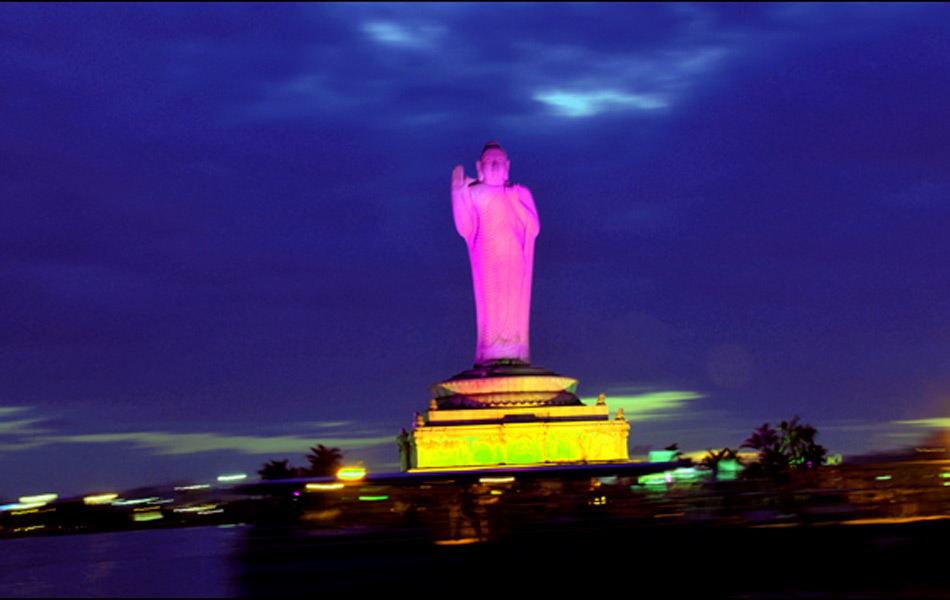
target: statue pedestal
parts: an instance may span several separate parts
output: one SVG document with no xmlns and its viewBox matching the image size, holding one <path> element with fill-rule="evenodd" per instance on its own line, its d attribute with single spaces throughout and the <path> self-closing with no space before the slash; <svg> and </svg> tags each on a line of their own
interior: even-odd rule
<svg viewBox="0 0 950 600">
<path fill-rule="evenodd" d="M 628 461 L 627 440 L 629 425 L 620 415 L 611 420 L 607 404 L 584 405 L 574 393 L 578 381 L 536 367 L 524 366 L 501 366 L 472 369 L 429 387 L 433 395 L 429 410 L 418 416 L 413 430 L 400 437 L 403 470 L 445 469 Z"/>
<path fill-rule="evenodd" d="M 498 365 L 500 366 L 477 367 L 458 374 L 448 380 L 434 384 L 429 387 L 438 409 L 471 409 L 563 405 L 583 405 L 575 393 L 578 381 L 541 368 L 525 365 Z"/>
</svg>

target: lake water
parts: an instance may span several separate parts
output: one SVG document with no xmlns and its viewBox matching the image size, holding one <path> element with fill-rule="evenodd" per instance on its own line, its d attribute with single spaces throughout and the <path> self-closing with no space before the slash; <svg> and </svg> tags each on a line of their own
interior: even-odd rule
<svg viewBox="0 0 950 600">
<path fill-rule="evenodd" d="M 245 526 L 178 528 L 6 539 L 0 540 L 0 597 L 236 597 L 242 595 L 237 579 L 238 563 L 233 556 L 248 533 Z"/>
<path fill-rule="evenodd" d="M 288 597 L 364 589 L 376 592 L 412 587 L 423 581 L 434 589 L 450 589 L 478 573 L 472 584 L 541 596 L 569 589 L 588 590 L 594 582 L 601 592 L 620 595 L 643 587 L 643 576 L 667 583 L 668 591 L 687 590 L 686 597 L 826 597 L 927 598 L 950 597 L 950 580 L 945 576 L 944 543 L 950 534 L 950 519 L 886 525 L 769 527 L 708 527 L 607 524 L 579 521 L 535 530 L 501 544 L 436 545 L 383 532 L 355 544 L 356 536 L 294 536 L 249 537 L 248 526 L 175 528 L 104 533 L 0 539 L 0 597 Z M 247 554 L 250 539 L 263 542 L 257 559 Z M 567 558 L 566 568 L 550 568 L 552 562 Z"/>
</svg>

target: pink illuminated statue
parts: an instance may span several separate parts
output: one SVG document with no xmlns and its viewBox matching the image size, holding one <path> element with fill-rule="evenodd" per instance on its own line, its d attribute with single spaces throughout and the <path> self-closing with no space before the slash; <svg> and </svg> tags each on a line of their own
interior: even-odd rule
<svg viewBox="0 0 950 600">
<path fill-rule="evenodd" d="M 489 366 L 499 364 L 530 364 L 529 343 L 529 319 L 534 243 L 539 231 L 539 222 L 534 202 L 529 189 L 508 182 L 509 161 L 505 152 L 497 142 L 488 142 L 477 164 L 478 180 L 469 178 L 461 165 L 454 168 L 452 179 L 452 196 L 454 217 L 457 229 L 468 245 L 474 284 L 478 335 L 475 366 Z"/>
</svg>

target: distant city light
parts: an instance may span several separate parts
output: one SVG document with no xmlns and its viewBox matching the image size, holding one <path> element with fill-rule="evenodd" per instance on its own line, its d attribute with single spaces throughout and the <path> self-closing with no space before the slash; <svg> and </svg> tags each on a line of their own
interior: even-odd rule
<svg viewBox="0 0 950 600">
<path fill-rule="evenodd" d="M 339 479 L 350 480 L 358 480 L 364 478 L 366 475 L 366 469 L 362 467 L 343 467 L 337 472 L 337 476 Z"/>
<path fill-rule="evenodd" d="M 193 484 L 191 485 L 175 486 L 174 491 L 186 491 L 202 489 L 206 489 L 210 488 L 210 484 Z"/>
<path fill-rule="evenodd" d="M 112 501 L 118 498 L 118 494 L 114 493 L 109 493 L 107 494 L 91 495 L 83 498 L 83 502 L 88 505 L 101 504 L 107 503 Z"/>
<path fill-rule="evenodd" d="M 324 491 L 338 489 L 342 489 L 344 486 L 344 484 L 340 482 L 334 483 L 307 483 L 305 486 L 306 489 L 310 491 Z"/>
<path fill-rule="evenodd" d="M 172 502 L 173 500 L 169 498 L 161 498 L 153 496 L 154 497 L 126 499 L 117 499 L 112 501 L 113 506 L 132 506 L 142 504 L 159 504 Z"/>
<path fill-rule="evenodd" d="M 138 522 L 158 520 L 163 519 L 163 514 L 156 508 L 149 507 L 142 509 L 137 509 L 133 514 L 133 521 Z"/>
<path fill-rule="evenodd" d="M 211 514 L 222 511 L 219 509 L 217 504 L 212 503 L 210 504 L 206 504 L 194 506 L 180 507 L 173 509 L 173 512 L 180 513 L 196 513 L 200 515 Z"/>
<path fill-rule="evenodd" d="M 0 512 L 10 511 L 14 514 L 18 514 L 18 511 L 31 510 L 45 506 L 45 502 L 40 503 L 15 503 L 0 505 Z"/>
<path fill-rule="evenodd" d="M 22 504 L 45 504 L 53 501 L 58 498 L 58 494 L 52 493 L 46 493 L 48 494 L 43 494 L 19 497 L 19 502 Z"/>
</svg>

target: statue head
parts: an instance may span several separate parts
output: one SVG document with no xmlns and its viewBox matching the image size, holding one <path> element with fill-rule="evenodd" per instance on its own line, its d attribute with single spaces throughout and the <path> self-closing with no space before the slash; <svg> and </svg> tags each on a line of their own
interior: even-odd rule
<svg viewBox="0 0 950 600">
<path fill-rule="evenodd" d="M 487 143 L 484 147 L 480 159 L 476 164 L 478 175 L 478 180 L 489 185 L 503 185 L 507 182 L 510 163 L 505 152 L 497 142 L 492 141 Z"/>
</svg>

